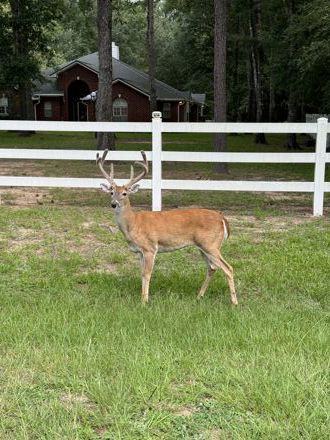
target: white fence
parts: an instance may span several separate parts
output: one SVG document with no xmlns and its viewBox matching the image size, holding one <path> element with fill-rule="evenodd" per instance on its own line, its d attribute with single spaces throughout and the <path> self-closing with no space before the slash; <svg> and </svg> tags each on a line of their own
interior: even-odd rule
<svg viewBox="0 0 330 440">
<path fill-rule="evenodd" d="M 143 180 L 140 187 L 152 189 L 152 210 L 161 210 L 161 189 L 200 190 L 245 191 L 314 192 L 313 209 L 314 216 L 323 215 L 324 193 L 330 191 L 330 182 L 325 182 L 325 173 L 326 163 L 330 161 L 330 153 L 326 152 L 327 135 L 330 131 L 330 125 L 326 118 L 319 118 L 316 123 L 163 123 L 159 112 L 154 112 L 152 122 L 148 123 L 102 122 L 14 121 L 0 121 L 0 130 L 66 131 L 89 132 L 152 132 L 152 151 L 147 153 L 148 160 L 152 162 L 152 180 Z M 301 133 L 316 134 L 316 151 L 309 153 L 243 153 L 193 152 L 176 152 L 162 151 L 162 134 L 167 132 L 198 133 L 254 133 L 258 132 L 271 133 Z M 218 162 L 251 163 L 315 163 L 314 181 L 309 182 L 293 181 L 237 181 L 223 180 L 219 181 L 183 180 L 168 180 L 162 179 L 162 165 L 163 161 L 180 162 Z M 103 179 L 89 178 L 0 176 L 0 186 L 45 187 L 98 188 Z M 0 148 L 0 159 L 86 160 L 95 160 L 96 150 L 59 150 L 37 149 L 8 149 Z M 136 151 L 110 151 L 111 161 L 132 161 L 141 159 L 140 153 Z M 118 180 L 119 185 L 124 181 Z"/>
</svg>

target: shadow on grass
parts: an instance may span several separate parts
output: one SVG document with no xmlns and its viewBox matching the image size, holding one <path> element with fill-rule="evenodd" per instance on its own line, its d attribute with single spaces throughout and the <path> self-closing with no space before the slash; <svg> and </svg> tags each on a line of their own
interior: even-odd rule
<svg viewBox="0 0 330 440">
<path fill-rule="evenodd" d="M 165 274 L 155 268 L 151 279 L 149 300 L 150 304 L 186 302 L 198 302 L 210 300 L 224 304 L 229 304 L 229 288 L 222 271 L 217 271 L 213 277 L 203 300 L 197 300 L 197 295 L 205 277 L 206 269 L 201 267 L 197 269 L 193 275 L 189 272 L 174 270 Z M 90 296 L 102 298 L 110 304 L 114 300 L 127 302 L 140 303 L 141 287 L 142 283 L 139 269 L 134 273 L 122 272 L 118 274 L 114 273 L 99 273 L 93 272 L 76 276 L 75 280 L 78 286 L 84 286 L 87 290 Z"/>
</svg>

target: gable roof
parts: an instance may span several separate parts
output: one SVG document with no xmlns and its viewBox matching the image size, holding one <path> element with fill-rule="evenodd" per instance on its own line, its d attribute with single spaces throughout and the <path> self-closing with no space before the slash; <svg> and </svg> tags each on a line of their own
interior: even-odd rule
<svg viewBox="0 0 330 440">
<path fill-rule="evenodd" d="M 57 87 L 56 81 L 56 77 L 52 76 L 52 70 L 49 69 L 43 72 L 42 73 L 42 78 L 37 80 L 35 83 L 33 97 L 45 95 L 48 96 L 62 96 L 64 95 L 63 91 L 60 91 Z"/>
<path fill-rule="evenodd" d="M 149 81 L 149 75 L 115 58 L 112 59 L 113 67 L 113 81 L 121 80 L 128 85 L 130 85 L 148 96 L 150 92 Z M 180 91 L 177 89 L 159 80 L 155 80 L 157 99 L 160 100 L 191 101 L 200 104 L 205 103 L 205 94 L 194 95 L 189 92 Z M 69 69 L 75 65 L 78 64 L 98 74 L 99 70 L 99 61 L 98 52 L 94 52 L 63 64 L 59 66 L 50 73 L 49 78 L 52 85 L 56 87 L 56 78 L 60 73 Z M 59 93 L 59 89 L 52 93 Z M 36 90 L 35 95 L 39 94 Z M 200 97 L 204 96 L 204 100 Z"/>
</svg>

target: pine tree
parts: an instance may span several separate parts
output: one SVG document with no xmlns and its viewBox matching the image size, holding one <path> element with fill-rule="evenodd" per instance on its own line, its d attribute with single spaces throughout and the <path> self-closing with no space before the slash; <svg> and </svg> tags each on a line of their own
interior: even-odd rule
<svg viewBox="0 0 330 440">
<path fill-rule="evenodd" d="M 112 121 L 112 0 L 98 0 L 97 5 L 98 48 L 99 62 L 99 69 L 98 88 L 96 104 L 96 120 L 98 121 L 107 122 Z M 98 133 L 97 140 L 97 149 L 114 149 L 114 133 Z"/>
<path fill-rule="evenodd" d="M 226 27 L 227 13 L 226 0 L 214 0 L 214 118 L 215 122 L 226 122 L 227 110 L 226 83 L 226 31 L 227 33 Z M 222 152 L 226 150 L 226 137 L 225 133 L 216 133 L 215 138 L 214 147 L 216 151 Z M 223 173 L 229 172 L 226 163 L 216 163 L 216 172 Z"/>
</svg>

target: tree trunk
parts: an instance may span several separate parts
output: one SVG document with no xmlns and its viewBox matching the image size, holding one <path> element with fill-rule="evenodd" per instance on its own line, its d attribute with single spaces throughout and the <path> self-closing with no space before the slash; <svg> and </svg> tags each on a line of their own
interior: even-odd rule
<svg viewBox="0 0 330 440">
<path fill-rule="evenodd" d="M 21 84 L 19 88 L 19 95 L 20 111 L 21 119 L 24 120 L 33 120 L 34 118 L 33 112 L 32 93 L 31 87 L 30 85 L 26 83 L 27 84 Z M 36 132 L 32 131 L 28 130 L 30 131 L 19 131 L 19 136 L 26 137 L 30 136 Z"/>
<path fill-rule="evenodd" d="M 263 91 L 262 76 L 261 65 L 263 58 L 263 52 L 261 46 L 261 0 L 252 0 L 250 20 L 250 36 L 252 40 L 251 49 L 251 64 L 255 98 L 256 110 L 256 122 L 262 122 L 263 118 L 264 105 L 263 104 Z M 258 144 L 266 144 L 267 142 L 264 133 L 257 133 L 254 141 Z"/>
<path fill-rule="evenodd" d="M 13 40 L 13 56 L 20 61 L 24 59 L 26 48 L 25 49 L 24 32 L 20 31 L 23 24 L 22 15 L 22 7 L 21 0 L 10 0 L 10 7 L 13 18 L 12 24 Z M 18 88 L 19 118 L 22 120 L 33 120 L 33 109 L 31 87 L 30 81 L 24 81 L 24 79 L 17 84 Z M 19 131 L 19 136 L 29 136 L 34 132 L 30 131 Z"/>
<path fill-rule="evenodd" d="M 297 118 L 297 107 L 296 96 L 292 83 L 289 88 L 288 105 L 288 109 L 287 122 L 296 122 Z M 301 149 L 297 142 L 297 138 L 296 133 L 288 133 L 288 140 L 287 147 L 290 149 Z M 293 19 L 295 6 L 294 0 L 288 0 L 286 5 L 286 9 L 288 17 L 289 24 L 291 24 Z M 290 45 L 289 50 L 290 59 L 292 59 L 294 52 L 294 45 L 293 41 L 290 41 Z"/>
<path fill-rule="evenodd" d="M 254 85 L 252 75 L 252 67 L 251 54 L 250 52 L 249 57 L 246 61 L 246 70 L 248 89 L 248 99 L 246 109 L 248 122 L 255 122 L 255 118 L 256 110 L 255 100 Z"/>
<path fill-rule="evenodd" d="M 214 0 L 214 14 L 215 18 L 214 25 L 214 118 L 215 122 L 226 122 L 226 115 L 227 108 L 226 97 L 226 15 L 227 13 L 226 0 Z M 226 133 L 215 133 L 214 146 L 215 151 L 220 152 L 226 151 Z M 226 163 L 217 163 L 214 170 L 219 173 L 228 173 L 228 168 Z"/>
<path fill-rule="evenodd" d="M 154 38 L 154 0 L 147 0 L 147 38 L 148 60 L 149 71 L 150 91 L 150 107 L 151 113 L 157 110 L 157 100 L 155 82 L 155 68 L 156 60 Z"/>
<path fill-rule="evenodd" d="M 273 122 L 274 117 L 275 101 L 275 96 L 274 83 L 272 75 L 272 73 L 270 74 L 269 83 L 269 101 L 268 114 L 268 118 L 269 122 Z"/>
<path fill-rule="evenodd" d="M 97 0 L 97 17 L 98 39 L 99 70 L 98 87 L 96 105 L 96 121 L 112 121 L 112 0 Z M 101 150 L 108 149 L 115 149 L 114 138 L 114 133 L 98 133 L 97 140 L 97 149 Z"/>
<path fill-rule="evenodd" d="M 296 122 L 297 118 L 297 111 L 296 98 L 294 93 L 292 89 L 292 87 L 290 87 L 288 101 L 288 114 L 287 121 L 290 122 Z M 289 133 L 288 136 L 288 140 L 287 147 L 290 149 L 301 149 L 298 143 L 297 142 L 297 138 L 296 133 Z"/>
<path fill-rule="evenodd" d="M 240 103 L 239 82 L 239 78 L 240 56 L 240 49 L 238 40 L 236 39 L 234 44 L 233 55 L 233 82 L 231 92 L 233 95 L 232 99 L 233 105 L 232 120 L 238 122 L 242 120 L 240 109 Z M 240 20 L 238 16 L 235 22 L 235 32 L 239 35 L 240 25 Z"/>
</svg>

